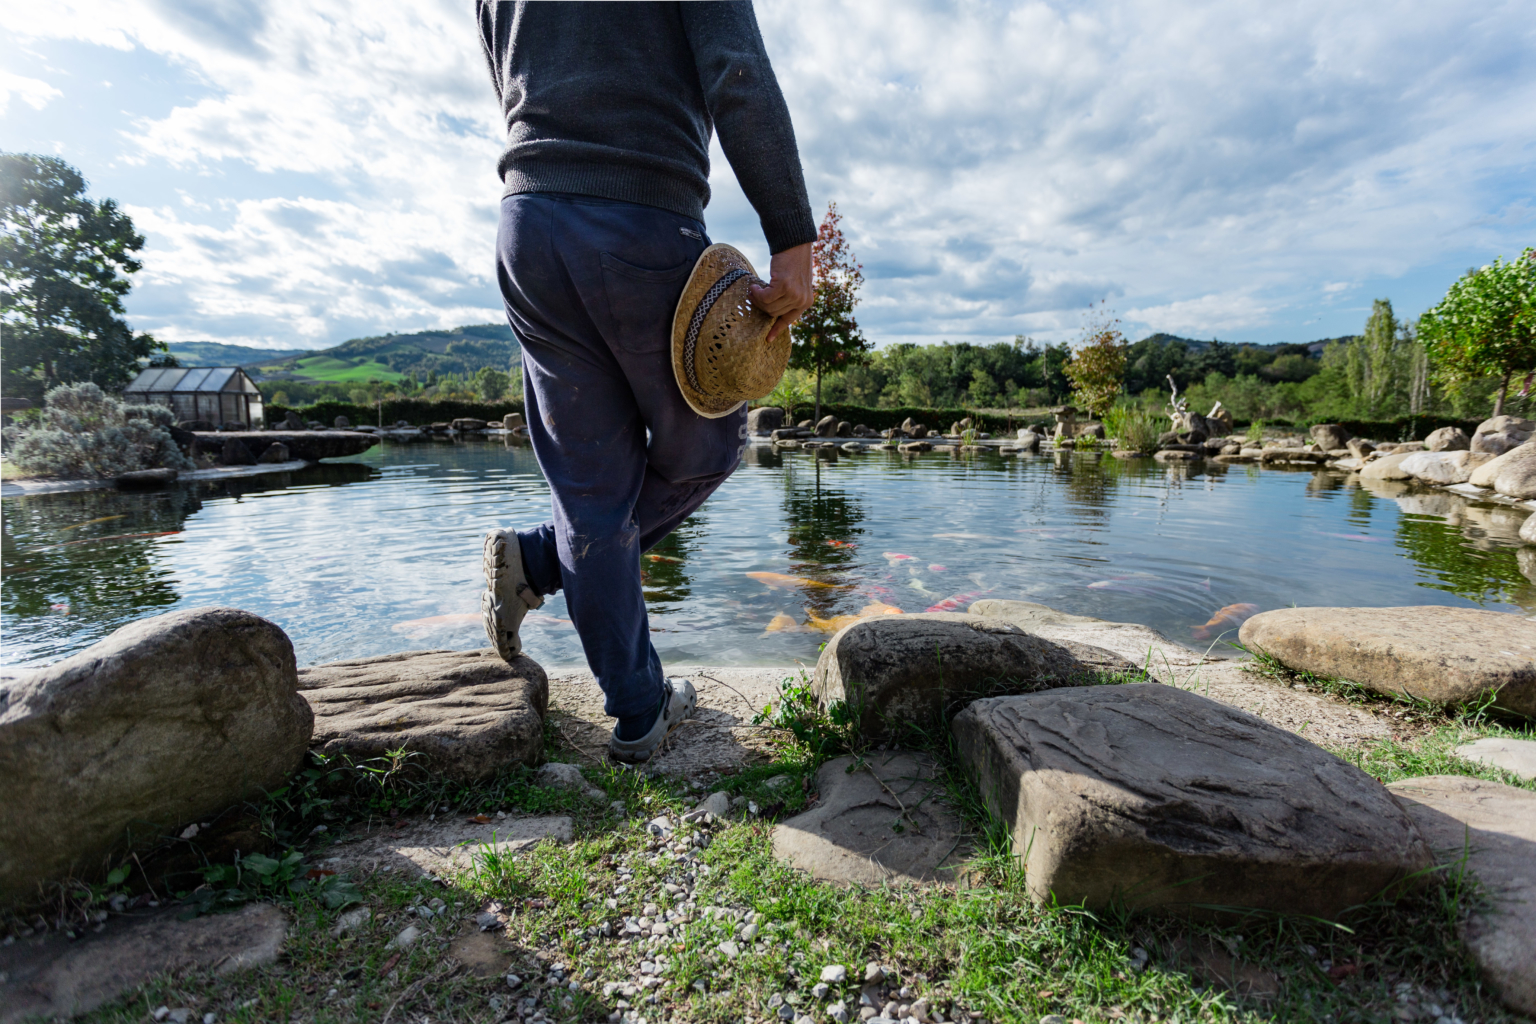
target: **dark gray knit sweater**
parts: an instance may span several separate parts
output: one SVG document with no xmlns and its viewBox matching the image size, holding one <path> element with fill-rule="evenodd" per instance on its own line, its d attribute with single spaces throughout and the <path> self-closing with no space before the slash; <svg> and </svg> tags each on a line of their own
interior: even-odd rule
<svg viewBox="0 0 1536 1024">
<path fill-rule="evenodd" d="M 709 138 L 713 128 L 745 194 L 758 214 L 771 251 L 776 253 L 816 238 L 789 113 L 774 75 L 749 2 L 542 2 L 477 0 L 477 12 L 482 45 L 503 110 L 508 142 L 497 166 L 507 193 L 568 192 L 652 205 L 701 220 L 709 198 Z"/>
</svg>

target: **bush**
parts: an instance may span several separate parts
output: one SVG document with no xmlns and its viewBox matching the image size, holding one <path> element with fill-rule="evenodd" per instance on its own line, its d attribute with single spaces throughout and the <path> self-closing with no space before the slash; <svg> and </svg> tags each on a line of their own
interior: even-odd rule
<svg viewBox="0 0 1536 1024">
<path fill-rule="evenodd" d="M 437 401 L 422 399 L 390 399 L 382 402 L 382 420 L 386 427 L 400 420 L 416 425 L 450 421 L 457 418 L 474 418 L 498 422 L 509 412 L 524 413 L 524 403 L 518 399 L 493 403 L 480 403 L 456 401 Z M 329 426 L 338 415 L 345 415 L 353 425 L 376 423 L 380 416 L 379 406 L 330 401 L 318 402 L 308 406 L 290 407 L 273 401 L 264 408 L 265 422 L 270 430 L 280 427 L 288 412 L 293 410 L 304 420 L 317 420 Z"/>
<path fill-rule="evenodd" d="M 56 386 L 46 394 L 44 411 L 33 427 L 17 426 L 5 429 L 4 438 L 8 459 L 23 471 L 39 475 L 75 478 L 109 478 L 133 471 L 152 468 L 194 469 L 194 464 L 178 448 L 167 428 L 175 421 L 172 411 L 165 406 L 125 404 L 93 383 Z"/>
<path fill-rule="evenodd" d="M 1163 420 L 1155 413 L 1139 405 L 1121 404 L 1108 410 L 1103 417 L 1103 423 L 1107 437 L 1113 437 L 1121 449 L 1140 452 L 1150 452 L 1156 449 L 1158 441 L 1163 429 Z"/>
</svg>

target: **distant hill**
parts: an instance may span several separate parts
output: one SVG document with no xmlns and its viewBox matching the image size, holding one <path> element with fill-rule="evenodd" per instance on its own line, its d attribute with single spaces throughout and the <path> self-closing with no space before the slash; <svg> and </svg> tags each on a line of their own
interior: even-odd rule
<svg viewBox="0 0 1536 1024">
<path fill-rule="evenodd" d="M 520 355 L 520 348 L 506 324 L 487 324 L 354 339 L 331 348 L 304 353 L 288 353 L 276 359 L 262 361 L 258 367 L 258 379 L 349 383 L 376 379 L 393 383 L 409 373 L 423 378 L 429 372 L 470 375 L 487 366 L 506 371 Z"/>
<path fill-rule="evenodd" d="M 1159 332 L 1141 341 L 1155 345 L 1164 345 L 1176 342 L 1183 343 L 1191 352 L 1199 352 L 1210 348 L 1214 340 L 1197 340 Z M 1321 353 L 1330 343 L 1351 341 L 1354 336 L 1342 336 L 1344 337 L 1321 339 L 1303 344 L 1313 357 L 1320 357 Z M 1237 347 L 1260 351 L 1279 350 L 1284 346 L 1288 346 L 1292 343 L 1275 343 L 1263 344 L 1236 342 L 1223 342 Z"/>
<path fill-rule="evenodd" d="M 245 366 L 297 357 L 308 354 L 308 350 L 298 349 L 264 349 L 213 342 L 173 342 L 168 344 L 169 352 L 184 366 Z"/>
</svg>

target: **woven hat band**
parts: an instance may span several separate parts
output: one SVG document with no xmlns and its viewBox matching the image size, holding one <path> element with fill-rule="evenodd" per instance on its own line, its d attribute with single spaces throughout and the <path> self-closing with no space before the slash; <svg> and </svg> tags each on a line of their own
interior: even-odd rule
<svg viewBox="0 0 1536 1024">
<path fill-rule="evenodd" d="M 684 342 L 683 365 L 690 384 L 696 390 L 700 390 L 700 384 L 696 374 L 695 355 L 698 336 L 709 311 L 730 286 L 743 277 L 750 276 L 748 271 L 739 268 L 732 270 L 720 278 L 702 297 L 690 320 Z"/>
</svg>

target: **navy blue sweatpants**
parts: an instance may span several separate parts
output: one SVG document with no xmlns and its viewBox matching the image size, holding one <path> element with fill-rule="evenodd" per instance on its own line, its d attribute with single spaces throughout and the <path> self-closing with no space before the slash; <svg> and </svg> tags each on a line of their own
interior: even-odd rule
<svg viewBox="0 0 1536 1024">
<path fill-rule="evenodd" d="M 553 521 L 518 535 L 529 582 L 543 596 L 562 590 L 591 669 L 604 693 L 606 714 L 617 717 L 640 715 L 658 703 L 663 682 L 659 658 L 651 642 L 640 577 L 640 555 L 668 535 L 726 479 L 738 464 L 746 442 L 745 409 L 715 420 L 698 416 L 683 400 L 670 367 L 670 336 L 675 307 L 693 265 L 707 244 L 702 223 L 658 208 L 573 195 L 538 193 L 503 198 L 498 239 L 498 279 L 511 326 L 521 344 L 528 423 L 533 449 L 552 492 Z"/>
</svg>

